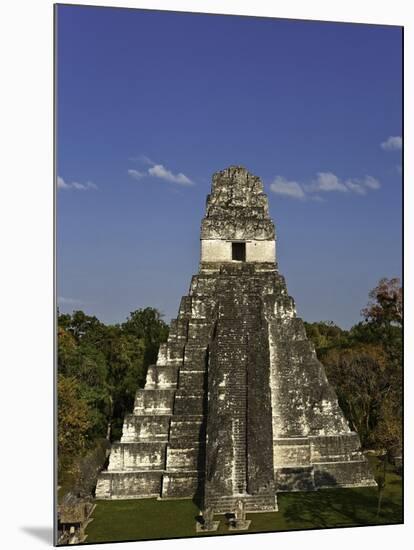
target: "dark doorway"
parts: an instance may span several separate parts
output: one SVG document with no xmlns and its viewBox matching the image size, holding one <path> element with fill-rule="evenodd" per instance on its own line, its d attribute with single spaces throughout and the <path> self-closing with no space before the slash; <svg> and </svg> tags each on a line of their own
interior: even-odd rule
<svg viewBox="0 0 414 550">
<path fill-rule="evenodd" d="M 233 243 L 232 244 L 232 260 L 241 261 L 246 261 L 246 244 L 243 242 L 235 242 Z"/>
</svg>

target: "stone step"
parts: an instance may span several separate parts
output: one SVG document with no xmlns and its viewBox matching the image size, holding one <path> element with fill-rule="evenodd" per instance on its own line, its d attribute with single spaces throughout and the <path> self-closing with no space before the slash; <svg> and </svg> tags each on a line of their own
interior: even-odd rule
<svg viewBox="0 0 414 550">
<path fill-rule="evenodd" d="M 239 494 L 241 495 L 221 496 L 208 496 L 207 501 L 207 506 L 211 506 L 215 514 L 230 513 L 236 512 L 238 500 L 242 500 L 244 503 L 246 512 L 265 512 L 278 511 L 276 494 L 260 495 Z"/>
<path fill-rule="evenodd" d="M 203 478 L 203 473 L 193 470 L 189 470 L 183 471 L 171 472 L 165 472 L 162 477 L 161 498 L 165 499 L 186 498 L 193 498 L 201 486 Z"/>
<path fill-rule="evenodd" d="M 142 389 L 137 391 L 134 406 L 134 415 L 141 415 L 153 414 L 157 415 L 169 415 L 172 413 L 174 402 L 174 394 L 175 390 L 171 389 Z"/>
<path fill-rule="evenodd" d="M 169 438 L 170 436 L 170 441 L 185 439 L 190 439 L 198 442 L 201 438 L 205 439 L 205 426 L 202 417 L 198 417 L 195 421 L 189 416 L 185 420 L 180 420 L 174 415 L 171 420 L 170 431 Z M 179 418 L 185 418 L 184 416 Z"/>
<path fill-rule="evenodd" d="M 179 389 L 193 389 L 197 390 L 202 391 L 204 387 L 206 378 L 206 374 L 205 370 L 188 370 L 180 369 L 178 384 Z"/>
<path fill-rule="evenodd" d="M 108 468 L 108 471 L 148 470 L 154 470 L 165 469 L 166 451 L 166 442 L 146 442 L 124 443 L 119 443 L 114 443 L 112 446 Z"/>
<path fill-rule="evenodd" d="M 315 490 L 314 468 L 311 464 L 310 466 L 293 466 L 277 468 L 275 470 L 275 482 L 277 492 L 298 491 L 310 491 Z"/>
<path fill-rule="evenodd" d="M 322 488 L 337 487 L 376 487 L 377 485 L 371 473 L 367 459 L 364 456 L 360 461 L 353 460 L 334 462 L 318 463 L 314 465 L 314 476 L 315 484 L 318 489 Z"/>
<path fill-rule="evenodd" d="M 161 343 L 159 347 L 157 362 L 157 365 L 175 365 L 180 366 L 183 362 L 183 353 L 184 345 L 175 345 L 167 343 Z"/>
<path fill-rule="evenodd" d="M 311 458 L 312 463 L 335 461 L 342 461 L 354 454 L 358 455 L 361 446 L 359 436 L 354 432 L 344 434 L 340 434 L 332 436 L 310 436 L 309 439 Z"/>
<path fill-rule="evenodd" d="M 310 465 L 310 446 L 308 438 L 293 438 L 275 439 L 273 442 L 273 450 L 274 464 L 280 466 L 287 466 Z"/>
<path fill-rule="evenodd" d="M 178 318 L 171 320 L 169 334 L 167 342 L 170 344 L 174 342 L 180 343 L 185 342 L 188 336 L 188 328 L 189 320 L 185 318 L 179 316 Z"/>
<path fill-rule="evenodd" d="M 177 387 L 178 373 L 178 366 L 174 365 L 151 365 L 148 369 L 146 379 L 145 389 L 174 389 Z"/>
<path fill-rule="evenodd" d="M 199 414 L 191 415 L 184 414 L 182 415 L 178 414 L 174 414 L 172 417 L 172 421 L 178 421 L 176 422 L 185 421 L 192 421 L 196 422 L 197 421 L 201 422 L 204 418 L 204 415 Z"/>
<path fill-rule="evenodd" d="M 193 390 L 187 390 L 180 388 L 176 393 L 174 405 L 174 415 L 178 414 L 179 415 L 185 414 L 194 415 L 200 415 L 204 413 L 205 403 L 205 394 L 203 391 Z"/>
<path fill-rule="evenodd" d="M 96 499 L 126 499 L 153 498 L 159 496 L 161 492 L 161 486 L 163 470 L 154 471 L 114 472 L 101 472 L 98 479 L 95 494 Z"/>
<path fill-rule="evenodd" d="M 180 367 L 179 372 L 179 380 L 183 373 L 190 373 L 195 372 L 202 373 L 206 373 L 206 352 L 204 349 L 202 357 L 195 358 L 193 362 L 189 359 L 184 362 Z"/>
<path fill-rule="evenodd" d="M 204 319 L 190 319 L 188 326 L 188 341 L 187 345 L 195 344 L 197 346 L 207 347 L 210 340 L 211 328 L 211 322 L 208 322 Z"/>
<path fill-rule="evenodd" d="M 129 414 L 125 416 L 121 441 L 121 443 L 141 442 L 146 440 L 153 441 L 159 441 L 164 442 L 168 441 L 168 437 L 170 422 L 170 416 L 168 415 L 161 416 L 147 415 L 137 415 Z"/>
<path fill-rule="evenodd" d="M 212 316 L 211 315 L 211 296 L 203 294 L 198 293 L 192 295 L 191 306 L 191 320 L 194 321 L 207 322 L 211 323 Z"/>
<path fill-rule="evenodd" d="M 180 318 L 187 319 L 191 316 L 192 310 L 192 300 L 191 296 L 183 296 L 181 299 L 179 309 L 178 317 Z"/>
<path fill-rule="evenodd" d="M 198 470 L 200 465 L 201 457 L 204 453 L 203 447 L 200 449 L 198 442 L 186 442 L 183 440 L 175 443 L 171 441 L 166 450 L 166 469 L 168 472 L 172 472 L 184 470 Z"/>
<path fill-rule="evenodd" d="M 206 366 L 206 346 L 201 346 L 187 342 L 184 349 L 183 358 L 183 366 L 191 365 L 191 370 L 205 370 Z"/>
</svg>

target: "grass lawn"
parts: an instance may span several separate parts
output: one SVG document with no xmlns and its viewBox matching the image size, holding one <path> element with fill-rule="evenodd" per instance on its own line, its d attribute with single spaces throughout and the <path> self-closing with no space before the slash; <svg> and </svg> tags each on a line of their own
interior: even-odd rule
<svg viewBox="0 0 414 550">
<path fill-rule="evenodd" d="M 326 489 L 315 492 L 299 493 L 278 493 L 278 513 L 247 514 L 247 518 L 252 520 L 248 532 L 262 532 L 331 527 L 402 523 L 402 479 L 390 469 L 387 474 L 387 481 L 384 491 L 381 512 L 377 519 L 377 494 L 377 488 L 340 489 Z M 137 540 L 210 535 L 196 533 L 195 526 L 198 509 L 191 500 L 176 500 L 166 501 L 154 499 L 141 499 L 143 500 L 98 501 L 93 515 L 94 519 L 87 527 L 87 543 L 125 540 Z M 220 523 L 218 531 L 212 534 L 232 534 L 228 530 L 223 516 L 216 516 Z"/>
</svg>

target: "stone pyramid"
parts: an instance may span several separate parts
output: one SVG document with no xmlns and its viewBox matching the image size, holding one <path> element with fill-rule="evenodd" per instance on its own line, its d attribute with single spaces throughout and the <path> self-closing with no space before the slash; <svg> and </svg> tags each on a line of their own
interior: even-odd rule
<svg viewBox="0 0 414 550">
<path fill-rule="evenodd" d="M 277 491 L 311 491 L 327 487 L 355 487 L 376 485 L 361 451 L 358 435 L 350 430 L 312 344 L 307 338 L 302 320 L 296 316 L 294 300 L 288 295 L 284 278 L 279 274 L 276 259 L 275 229 L 268 212 L 268 202 L 260 179 L 239 166 L 232 166 L 215 174 L 201 229 L 201 259 L 199 273 L 193 277 L 188 295 L 182 298 L 177 319 L 172 321 L 168 341 L 160 347 L 157 364 L 149 367 L 145 388 L 137 391 L 133 413 L 125 417 L 121 442 L 112 445 L 108 469 L 100 474 L 96 490 L 97 499 L 160 498 L 193 498 L 200 508 L 219 513 L 233 512 L 241 500 L 246 511 L 277 511 Z"/>
</svg>

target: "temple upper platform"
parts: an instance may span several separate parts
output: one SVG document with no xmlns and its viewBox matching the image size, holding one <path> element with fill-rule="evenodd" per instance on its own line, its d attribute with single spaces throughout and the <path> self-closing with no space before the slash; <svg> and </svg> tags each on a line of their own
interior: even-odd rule
<svg viewBox="0 0 414 550">
<path fill-rule="evenodd" d="M 214 173 L 212 181 L 212 192 L 207 197 L 206 214 L 202 221 L 201 230 L 201 264 L 219 264 L 229 262 L 255 262 L 275 264 L 276 260 L 276 248 L 275 227 L 269 215 L 268 199 L 263 190 L 263 185 L 260 179 L 241 166 L 231 166 L 227 169 Z"/>
</svg>

